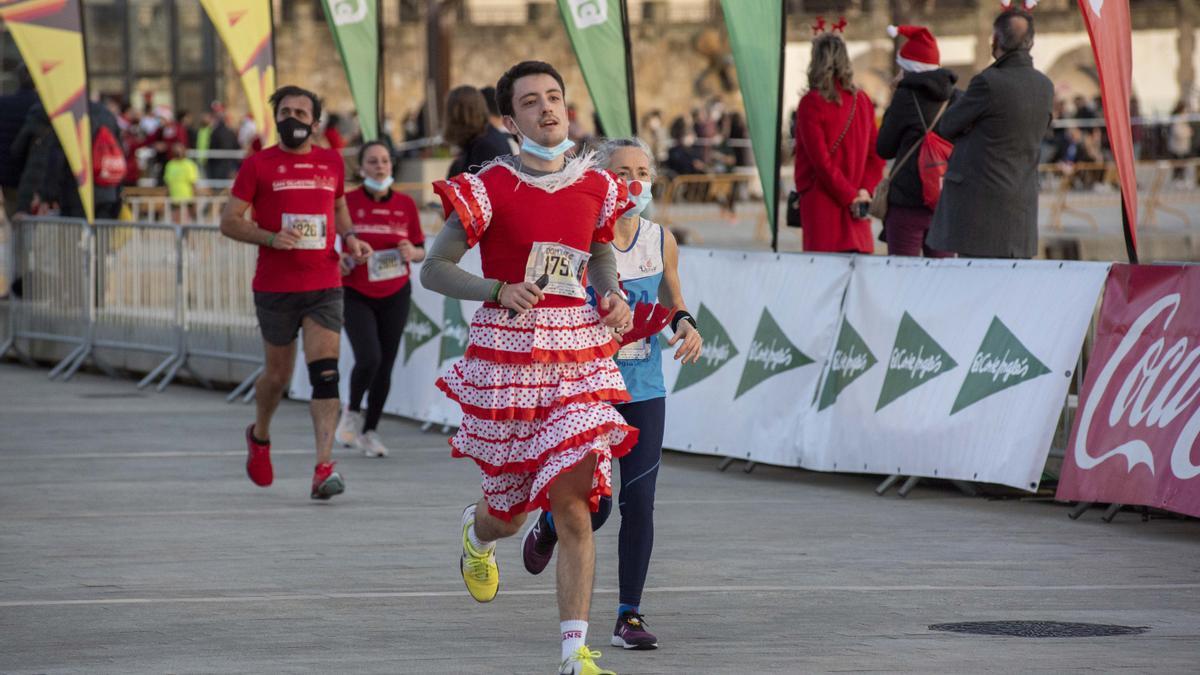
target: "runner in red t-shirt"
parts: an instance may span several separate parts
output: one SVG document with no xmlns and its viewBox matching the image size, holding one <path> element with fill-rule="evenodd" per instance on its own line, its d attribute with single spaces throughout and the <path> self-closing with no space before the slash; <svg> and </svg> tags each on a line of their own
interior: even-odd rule
<svg viewBox="0 0 1200 675">
<path fill-rule="evenodd" d="M 294 86 L 284 86 L 271 96 L 281 143 L 247 158 L 239 171 L 221 219 L 221 232 L 230 238 L 259 246 L 258 262 L 252 288 L 265 351 L 264 371 L 256 383 L 257 417 L 245 432 L 248 449 L 247 472 L 253 483 L 265 487 L 274 482 L 270 455 L 270 422 L 291 377 L 296 354 L 295 336 L 303 328 L 305 357 L 313 390 L 311 408 L 315 431 L 317 460 L 310 497 L 325 500 L 344 491 L 344 483 L 331 461 L 334 431 L 338 414 L 338 358 L 343 304 L 338 252 L 334 249 L 335 234 L 342 235 L 346 250 L 360 263 L 368 260 L 372 248 L 354 234 L 343 191 L 344 167 L 339 154 L 312 146 L 313 127 L 320 118 L 320 101 L 314 93 Z M 253 221 L 245 216 L 253 206 Z"/>
<path fill-rule="evenodd" d="M 349 254 L 342 253 L 345 329 L 354 352 L 354 367 L 351 374 L 350 399 L 337 428 L 336 439 L 347 446 L 355 445 L 370 457 L 384 457 L 388 453 L 376 430 L 390 389 L 392 370 L 408 315 L 411 295 L 409 263 L 424 260 L 424 239 L 415 202 L 411 197 L 391 190 L 393 167 L 389 147 L 377 139 L 361 146 L 358 155 L 363 187 L 346 192 L 346 201 L 356 233 L 374 250 L 367 264 L 357 266 Z M 363 395 L 369 395 L 365 418 L 361 411 Z"/>
</svg>

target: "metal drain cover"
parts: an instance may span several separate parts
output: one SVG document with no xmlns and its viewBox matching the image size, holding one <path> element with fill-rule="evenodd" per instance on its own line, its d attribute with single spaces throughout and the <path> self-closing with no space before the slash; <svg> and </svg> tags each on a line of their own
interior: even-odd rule
<svg viewBox="0 0 1200 675">
<path fill-rule="evenodd" d="M 1148 627 L 1048 621 L 990 621 L 936 624 L 929 626 L 929 630 L 984 635 L 1032 638 L 1060 638 L 1099 637 L 1140 634 L 1148 631 Z"/>
</svg>

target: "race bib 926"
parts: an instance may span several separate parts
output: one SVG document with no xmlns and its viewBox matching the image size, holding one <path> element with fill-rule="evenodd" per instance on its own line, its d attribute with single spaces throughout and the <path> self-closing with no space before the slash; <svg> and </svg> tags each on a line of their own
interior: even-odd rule
<svg viewBox="0 0 1200 675">
<path fill-rule="evenodd" d="M 295 248 L 306 250 L 324 250 L 327 246 L 326 225 L 326 216 L 322 214 L 298 214 L 282 213 L 281 229 L 295 231 L 300 238 Z"/>
</svg>

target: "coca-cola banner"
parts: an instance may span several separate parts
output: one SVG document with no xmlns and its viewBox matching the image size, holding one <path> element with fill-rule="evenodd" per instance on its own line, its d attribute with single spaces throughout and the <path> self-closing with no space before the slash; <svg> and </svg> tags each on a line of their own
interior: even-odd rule
<svg viewBox="0 0 1200 675">
<path fill-rule="evenodd" d="M 1057 494 L 1058 499 L 1148 505 L 1200 517 L 1200 273 L 1200 266 L 1142 266 L 1118 265 L 1113 268 L 1106 287 L 1096 339 L 1087 372 Z"/>
<path fill-rule="evenodd" d="M 1085 335 L 1105 281 L 1107 263 L 865 257 L 856 259 L 835 344 L 816 395 L 815 418 L 806 425 L 803 443 L 804 467 L 825 470 L 930 477 L 996 483 L 1032 491 L 1038 486 Z"/>
</svg>

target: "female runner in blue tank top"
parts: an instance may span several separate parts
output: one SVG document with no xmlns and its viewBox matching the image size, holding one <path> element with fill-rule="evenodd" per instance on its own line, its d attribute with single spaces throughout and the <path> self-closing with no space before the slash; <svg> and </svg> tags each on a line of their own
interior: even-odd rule
<svg viewBox="0 0 1200 675">
<path fill-rule="evenodd" d="M 619 602 L 612 644 L 627 649 L 656 649 L 658 639 L 646 629 L 640 605 L 653 545 L 653 511 L 656 480 L 661 458 L 664 425 L 666 389 L 662 371 L 662 345 L 657 335 L 622 346 L 615 358 L 631 397 L 631 402 L 615 406 L 629 424 L 639 429 L 638 442 L 620 461 Z M 676 347 L 674 358 L 685 363 L 698 361 L 703 341 L 683 301 L 678 274 L 678 245 L 669 230 L 640 216 L 650 201 L 654 174 L 651 150 L 639 139 L 619 139 L 606 142 L 602 149 L 608 168 L 629 183 L 634 208 L 616 223 L 614 243 L 620 280 L 633 308 L 637 303 L 657 303 L 675 309 L 670 324 L 674 334 L 666 343 Z M 543 512 L 524 537 L 523 554 L 526 570 L 538 575 L 549 563 L 557 540 L 551 514 Z M 611 499 L 606 497 L 593 517 L 593 529 L 599 529 L 611 511 Z"/>
</svg>

